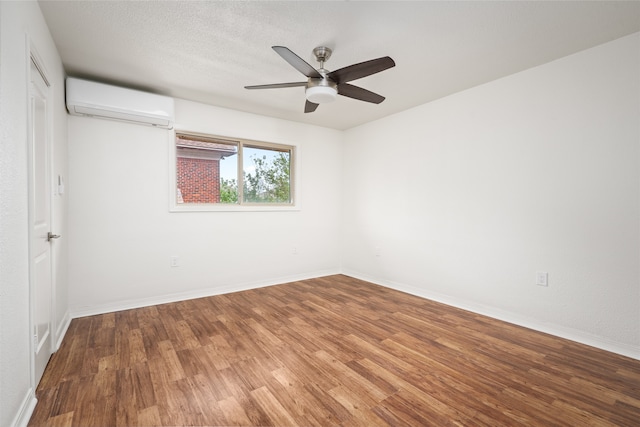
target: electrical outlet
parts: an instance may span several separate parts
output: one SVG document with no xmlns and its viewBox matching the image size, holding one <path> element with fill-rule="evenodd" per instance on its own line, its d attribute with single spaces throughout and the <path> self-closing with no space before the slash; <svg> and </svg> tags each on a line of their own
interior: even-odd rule
<svg viewBox="0 0 640 427">
<path fill-rule="evenodd" d="M 548 273 L 546 272 L 537 272 L 536 275 L 536 285 L 541 286 L 547 287 L 548 285 Z"/>
<path fill-rule="evenodd" d="M 170 259 L 170 266 L 173 267 L 178 267 L 179 265 L 179 257 L 177 256 L 171 256 Z"/>
</svg>

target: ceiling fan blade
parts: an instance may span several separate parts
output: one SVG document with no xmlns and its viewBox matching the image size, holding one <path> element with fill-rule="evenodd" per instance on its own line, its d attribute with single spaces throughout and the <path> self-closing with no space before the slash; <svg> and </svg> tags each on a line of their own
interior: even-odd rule
<svg viewBox="0 0 640 427">
<path fill-rule="evenodd" d="M 356 64 L 339 69 L 329 73 L 327 77 L 339 84 L 354 80 L 374 74 L 395 66 L 395 62 L 388 56 Z"/>
<path fill-rule="evenodd" d="M 305 107 L 304 111 L 305 113 L 309 113 L 314 112 L 317 108 L 319 104 L 311 102 L 307 100 L 305 103 Z"/>
<path fill-rule="evenodd" d="M 355 99 L 367 102 L 378 104 L 385 100 L 385 97 L 370 91 L 357 86 L 352 85 L 347 83 L 343 83 L 338 85 L 338 94 Z"/>
<path fill-rule="evenodd" d="M 311 78 L 322 78 L 322 75 L 313 67 L 286 47 L 280 46 L 273 46 L 272 48 L 284 59 L 291 65 L 299 71 L 304 75 Z"/>
<path fill-rule="evenodd" d="M 245 89 L 263 89 L 284 88 L 295 87 L 306 86 L 308 82 L 292 82 L 290 83 L 285 83 L 271 84 L 261 85 L 245 86 Z"/>
</svg>

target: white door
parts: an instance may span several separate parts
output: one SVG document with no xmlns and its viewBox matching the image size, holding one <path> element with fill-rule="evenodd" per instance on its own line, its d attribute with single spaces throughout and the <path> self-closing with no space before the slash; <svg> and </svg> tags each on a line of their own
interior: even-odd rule
<svg viewBox="0 0 640 427">
<path fill-rule="evenodd" d="M 51 218 L 50 145 L 48 119 L 48 100 L 49 86 L 32 59 L 31 64 L 29 96 L 29 172 L 30 262 L 30 290 L 32 334 L 34 357 L 34 385 L 39 383 L 52 352 L 52 268 L 51 255 L 52 251 Z"/>
</svg>

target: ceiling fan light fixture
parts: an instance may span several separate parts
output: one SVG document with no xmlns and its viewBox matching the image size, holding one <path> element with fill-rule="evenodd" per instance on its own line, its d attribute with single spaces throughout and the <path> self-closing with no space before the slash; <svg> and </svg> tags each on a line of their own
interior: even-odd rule
<svg viewBox="0 0 640 427">
<path fill-rule="evenodd" d="M 337 89 L 333 87 L 329 86 L 314 86 L 306 89 L 306 99 L 310 102 L 320 104 L 331 102 L 335 100 L 337 96 Z"/>
</svg>

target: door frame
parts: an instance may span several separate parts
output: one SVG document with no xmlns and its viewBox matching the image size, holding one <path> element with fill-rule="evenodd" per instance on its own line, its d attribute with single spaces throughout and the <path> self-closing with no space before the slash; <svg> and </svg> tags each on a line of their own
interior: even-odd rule
<svg viewBox="0 0 640 427">
<path fill-rule="evenodd" d="M 32 257 L 32 225 L 34 220 L 33 191 L 32 178 L 34 169 L 32 152 L 31 129 L 33 119 L 30 106 L 31 84 L 32 75 L 31 68 L 32 61 L 40 73 L 47 86 L 47 107 L 45 119 L 46 137 L 46 158 L 48 182 L 49 214 L 49 227 L 53 228 L 54 213 L 53 204 L 54 200 L 53 179 L 53 111 L 51 107 L 52 86 L 50 77 L 40 53 L 27 35 L 26 44 L 27 48 L 26 57 L 26 84 L 27 114 L 26 118 L 27 134 L 26 138 L 28 161 L 27 169 L 28 177 L 28 216 L 29 290 L 29 328 L 28 332 L 30 353 L 30 382 L 34 394 L 38 385 L 35 372 L 35 358 L 36 344 L 34 338 L 35 318 L 34 307 L 35 303 L 34 276 Z M 56 286 L 54 262 L 55 256 L 54 245 L 50 249 L 50 268 L 51 288 L 49 329 L 50 341 L 49 353 L 54 354 L 57 340 L 56 309 Z"/>
</svg>

